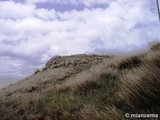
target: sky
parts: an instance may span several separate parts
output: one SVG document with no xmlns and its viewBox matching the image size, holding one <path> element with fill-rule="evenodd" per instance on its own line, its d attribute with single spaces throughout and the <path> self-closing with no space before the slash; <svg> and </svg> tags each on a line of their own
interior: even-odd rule
<svg viewBox="0 0 160 120">
<path fill-rule="evenodd" d="M 110 54 L 123 53 L 141 50 L 146 47 L 148 43 L 159 39 L 159 35 L 160 29 L 158 21 L 158 17 L 155 0 L 0 0 L 0 87 L 3 87 L 31 74 L 37 69 L 44 67 L 45 63 L 52 57 L 58 55 L 65 55 L 89 53 L 97 53 Z"/>
</svg>

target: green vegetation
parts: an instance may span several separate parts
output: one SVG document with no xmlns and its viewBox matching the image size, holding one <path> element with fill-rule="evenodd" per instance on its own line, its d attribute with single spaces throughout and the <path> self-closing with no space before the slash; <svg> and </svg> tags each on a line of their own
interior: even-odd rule
<svg viewBox="0 0 160 120">
<path fill-rule="evenodd" d="M 67 66 L 62 66 L 58 62 L 54 60 L 50 61 L 47 65 L 48 68 L 34 75 L 19 83 L 17 83 L 19 87 L 15 85 L 10 86 L 0 91 L 0 119 L 3 120 L 22 120 L 20 119 L 27 120 L 123 120 L 125 113 L 159 113 L 160 109 L 160 58 L 159 43 L 153 45 L 148 53 L 137 55 L 120 58 L 121 57 L 105 57 L 104 61 L 102 58 L 104 56 L 99 57 L 94 55 L 96 58 L 95 62 L 89 60 L 92 56 L 89 57 L 82 62 L 80 60 L 76 64 L 74 60 L 73 66 L 70 62 L 69 58 L 65 58 L 68 60 Z M 25 89 L 24 87 L 20 88 L 24 82 L 28 82 L 30 88 L 37 88 L 34 90 L 29 92 L 27 86 Z M 61 57 L 57 57 L 58 61 L 62 62 L 61 59 L 63 60 L 63 65 L 65 60 Z M 57 63 L 59 67 L 54 68 Z M 55 63 L 52 66 L 52 61 Z"/>
</svg>

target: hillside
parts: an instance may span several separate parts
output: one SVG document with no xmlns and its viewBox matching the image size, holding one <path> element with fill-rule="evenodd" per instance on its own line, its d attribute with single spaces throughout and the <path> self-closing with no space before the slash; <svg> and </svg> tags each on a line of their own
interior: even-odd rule
<svg viewBox="0 0 160 120">
<path fill-rule="evenodd" d="M 150 51 L 141 54 L 126 56 L 119 56 L 97 55 L 85 55 L 59 56 L 51 58 L 46 64 L 42 70 L 36 70 L 34 74 L 18 82 L 0 90 L 0 120 L 120 120 L 125 118 L 125 113 L 131 113 L 160 114 L 160 47 L 160 43 L 156 43 L 151 46 Z"/>
</svg>

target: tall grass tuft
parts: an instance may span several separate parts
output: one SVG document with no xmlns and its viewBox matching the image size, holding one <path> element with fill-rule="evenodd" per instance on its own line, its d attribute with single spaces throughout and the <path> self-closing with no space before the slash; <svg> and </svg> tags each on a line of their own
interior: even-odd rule
<svg viewBox="0 0 160 120">
<path fill-rule="evenodd" d="M 139 57 L 137 56 L 133 56 L 131 57 L 123 58 L 120 62 L 119 60 L 118 66 L 117 66 L 119 70 L 128 69 L 134 68 L 135 67 L 139 67 L 141 65 L 142 61 L 143 60 Z"/>
<path fill-rule="evenodd" d="M 122 85 L 121 88 L 120 93 L 124 101 L 126 101 L 132 109 L 139 111 L 157 111 L 160 107 L 160 70 L 158 67 L 154 66 L 154 67 L 146 65 L 140 68 L 135 69 L 134 71 L 127 74 L 122 81 Z"/>
</svg>

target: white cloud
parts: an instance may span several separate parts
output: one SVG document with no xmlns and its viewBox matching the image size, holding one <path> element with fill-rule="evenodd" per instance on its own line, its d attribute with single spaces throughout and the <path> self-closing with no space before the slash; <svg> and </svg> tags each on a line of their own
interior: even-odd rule
<svg viewBox="0 0 160 120">
<path fill-rule="evenodd" d="M 48 2 L 58 4 L 72 4 L 73 5 L 84 4 L 84 5 L 89 7 L 90 6 L 94 6 L 96 4 L 110 4 L 108 3 L 112 2 L 116 0 L 26 0 L 27 3 L 44 3 Z"/>
<path fill-rule="evenodd" d="M 31 4 L 25 5 L 18 3 L 16 3 L 12 1 L 5 1 L 3 2 L 4 1 L 0 2 L 0 7 L 1 5 L 0 10 L 0 18 L 9 19 L 7 18 L 18 19 L 31 16 L 34 15 L 31 13 L 34 13 L 35 7 L 35 5 Z"/>
<path fill-rule="evenodd" d="M 142 48 L 148 41 L 154 40 L 158 38 L 158 29 L 157 25 L 158 25 L 157 13 L 153 13 L 150 8 L 154 2 L 152 0 L 144 1 L 140 1 L 116 0 L 118 1 L 111 2 L 106 9 L 96 8 L 98 9 L 85 9 L 82 11 L 78 11 L 74 10 L 61 13 L 54 10 L 40 9 L 36 8 L 34 4 L 30 4 L 26 3 L 25 4 L 12 2 L 13 1 L 4 2 L 0 2 L 0 53 L 3 61 L 4 59 L 9 66 L 6 65 L 5 71 L 9 73 L 10 71 L 10 64 L 14 62 L 12 59 L 16 59 L 21 62 L 18 64 L 14 65 L 15 73 L 22 74 L 22 70 L 23 71 L 28 71 L 35 68 L 43 65 L 48 59 L 54 55 L 62 55 L 75 54 L 89 52 L 96 52 L 96 50 L 105 51 L 129 51 Z M 79 1 L 75 3 L 75 0 L 73 0 L 73 5 L 82 2 L 87 5 L 107 2 L 102 0 L 103 1 L 97 0 L 98 1 L 91 0 L 86 3 L 83 1 Z M 6 61 L 3 57 L 9 57 Z M 26 67 L 27 62 L 27 69 L 23 69 Z M 24 73 L 23 74 L 27 74 L 30 72 Z M 0 65 L 1 67 L 4 61 Z"/>
</svg>

